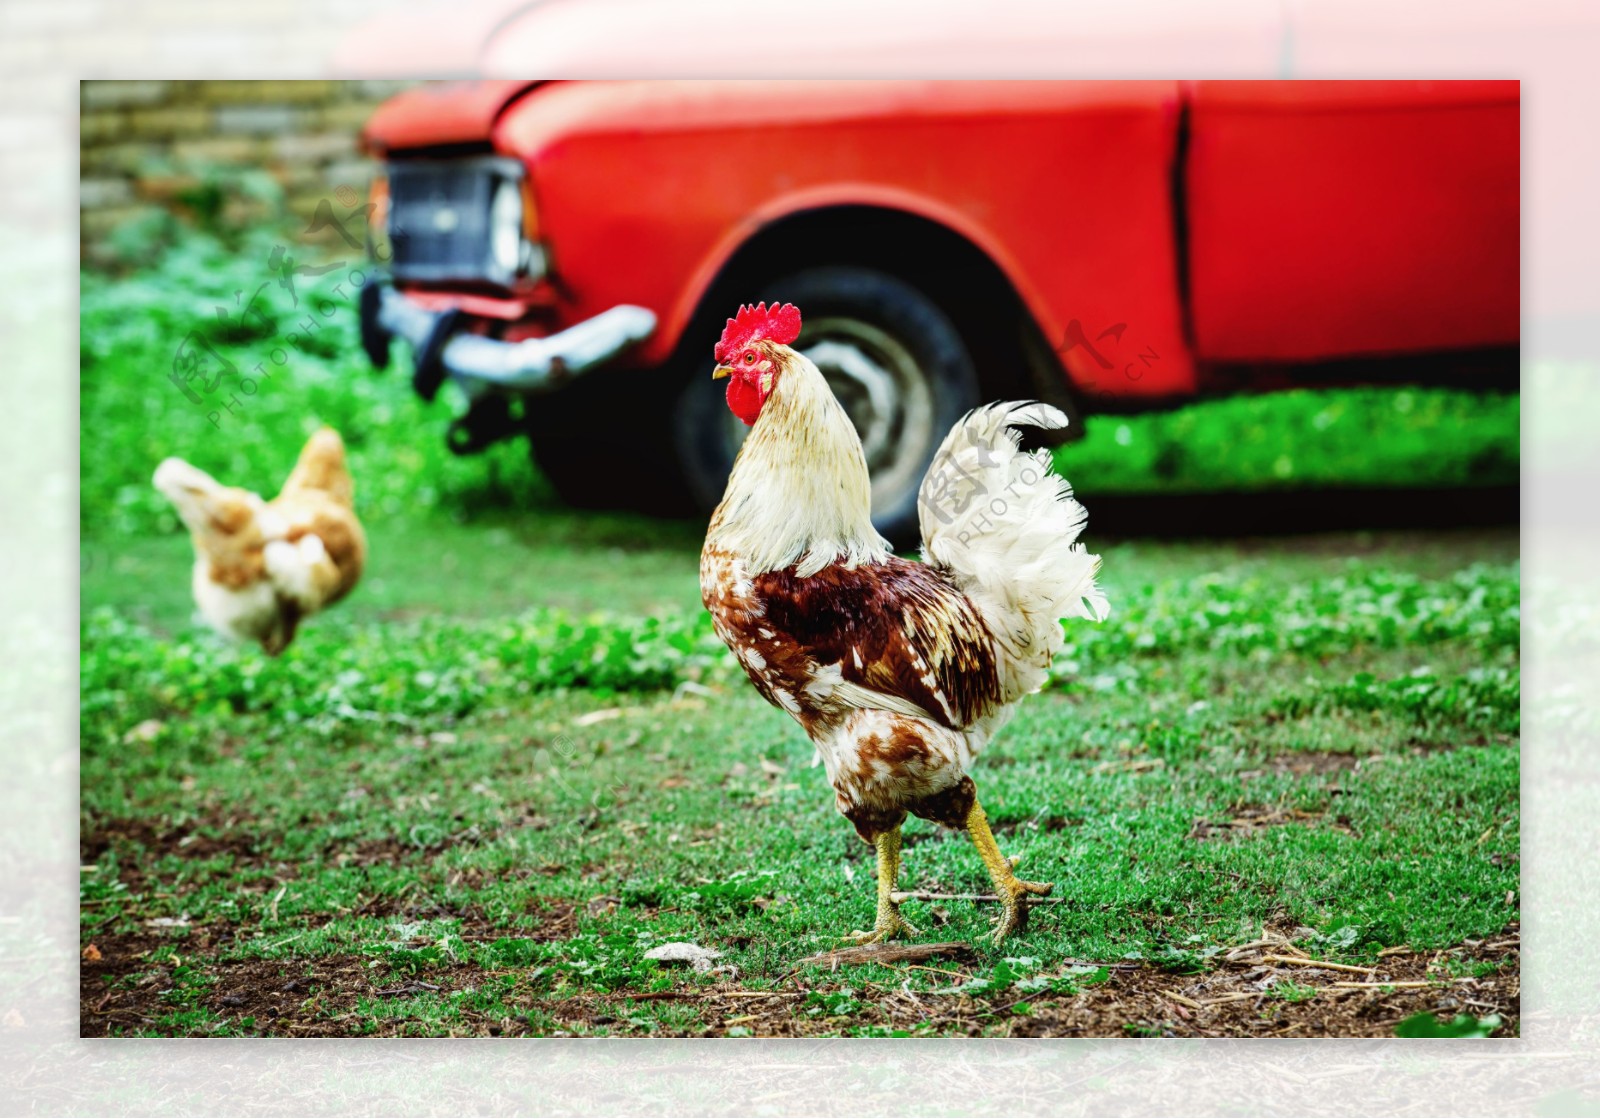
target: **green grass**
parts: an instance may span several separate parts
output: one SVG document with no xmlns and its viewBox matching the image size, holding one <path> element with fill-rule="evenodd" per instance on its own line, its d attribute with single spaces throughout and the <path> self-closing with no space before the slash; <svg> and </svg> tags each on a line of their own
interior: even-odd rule
<svg viewBox="0 0 1600 1119">
<path fill-rule="evenodd" d="M 501 445 L 477 460 L 452 456 L 442 440 L 451 409 L 423 404 L 410 390 L 408 372 L 375 372 L 359 352 L 352 269 L 361 263 L 345 254 L 347 268 L 316 278 L 300 277 L 292 296 L 267 268 L 273 240 L 262 235 L 232 249 L 199 236 L 183 241 L 153 270 L 120 277 L 82 273 L 80 314 L 81 412 L 80 517 L 88 538 L 171 531 L 177 525 L 174 512 L 148 482 L 158 462 L 177 453 L 228 482 L 274 492 L 308 434 L 327 423 L 343 434 L 359 484 L 359 511 L 374 521 L 436 512 L 459 519 L 483 511 L 522 508 L 549 495 L 520 446 Z M 194 382 L 198 405 L 168 380 L 177 352 L 192 330 L 200 332 L 236 372 Z M 244 316 L 240 309 L 254 300 L 255 312 Z M 220 310 L 230 326 L 217 325 Z"/>
<path fill-rule="evenodd" d="M 1520 477 L 1520 399 L 1517 395 L 1403 387 L 1300 390 L 1206 401 L 1169 412 L 1090 418 L 1084 439 L 1056 452 L 1056 469 L 1075 481 L 1084 495 L 1159 492 L 1221 492 L 1337 486 L 1381 488 L 1398 484 L 1420 487 L 1515 485 Z"/>
<path fill-rule="evenodd" d="M 156 918 L 187 922 L 170 935 L 179 954 L 198 929 L 219 924 L 239 930 L 219 961 L 359 959 L 374 990 L 477 973 L 482 982 L 361 1002 L 355 1031 L 445 1032 L 509 1015 L 548 1015 L 585 994 L 673 989 L 698 982 L 642 960 L 650 945 L 684 939 L 720 949 L 745 988 L 776 984 L 802 958 L 870 920 L 872 854 L 843 822 L 798 730 L 736 677 L 699 620 L 588 619 L 568 640 L 555 616 L 385 623 L 332 612 L 275 662 L 188 629 L 163 637 L 125 619 L 139 588 L 88 575 L 85 584 L 105 605 L 85 620 L 82 833 L 108 840 L 83 875 L 85 942 L 137 934 Z M 1329 555 L 1280 555 L 1272 578 L 1258 559 L 1219 566 L 1212 548 L 1161 547 L 1155 580 L 1134 563 L 1107 565 L 1117 613 L 1108 627 L 1076 626 L 1062 681 L 1028 703 L 977 770 L 980 792 L 1006 848 L 1063 897 L 999 952 L 983 944 L 988 913 L 968 903 L 906 903 L 907 916 L 929 935 L 978 945 L 975 994 L 1061 998 L 1084 984 L 1067 960 L 1140 960 L 1183 975 L 1268 926 L 1296 930 L 1318 957 L 1370 964 L 1382 947 L 1445 948 L 1515 920 L 1518 841 L 1516 562 L 1505 559 L 1509 539 L 1448 542 L 1480 560 L 1447 577 L 1397 572 L 1404 548 L 1356 562 Z M 905 885 L 944 893 L 983 890 L 982 868 L 963 838 L 911 823 Z M 818 999 L 800 1010 L 825 1032 L 850 1030 L 850 985 L 905 978 L 918 990 L 949 987 L 948 976 L 867 967 L 841 987 L 809 968 Z M 200 978 L 172 987 L 178 1006 L 148 1032 L 250 1032 L 200 998 Z M 639 1033 L 716 1027 L 682 1017 L 690 1008 L 647 1003 L 637 1015 L 587 1027 L 591 1033 Z M 1405 625 L 1372 629 L 1370 603 L 1395 595 L 1414 606 Z M 1288 603 L 1313 620 L 1311 644 L 1271 638 Z M 440 571 L 412 587 L 415 603 L 458 593 Z M 1253 812 L 1270 822 L 1235 833 L 1204 829 Z M 606 665 L 604 684 L 574 687 L 573 666 Z M 542 931 L 567 906 L 579 917 L 552 940 Z M 1228 627 L 1205 619 L 1216 603 L 1231 603 Z M 1424 679 L 1432 701 L 1409 698 Z"/>
<path fill-rule="evenodd" d="M 1277 929 L 1320 958 L 1370 964 L 1384 947 L 1445 950 L 1518 919 L 1519 566 L 1514 532 L 1374 534 L 1184 544 L 1096 539 L 1115 613 L 1105 625 L 1072 624 L 1053 685 L 1026 703 L 974 773 L 1002 846 L 1060 898 L 1000 951 L 984 942 L 990 909 L 957 900 L 905 904 L 924 938 L 971 942 L 977 955 L 959 967 L 827 969 L 798 962 L 872 920 L 872 855 L 843 820 L 798 728 L 758 698 L 711 635 L 695 582 L 700 526 L 561 511 L 518 446 L 462 461 L 442 449 L 445 407 L 418 404 L 400 374 L 373 374 L 354 356 L 353 312 L 333 319 L 219 428 L 164 379 L 177 342 L 221 304 L 265 281 L 265 241 L 231 249 L 189 238 L 156 271 L 85 279 L 83 301 L 82 929 L 84 943 L 117 963 L 105 1005 L 141 1000 L 109 1033 L 760 1032 L 771 1020 L 724 1013 L 696 993 L 803 987 L 789 1014 L 809 1032 L 867 1035 L 945 1033 L 949 1026 L 874 1019 L 872 1007 L 890 990 L 973 1000 L 989 1033 L 1042 1007 L 1093 999 L 1128 960 L 1177 976 L 1209 974 L 1227 948 Z M 235 483 L 269 490 L 320 421 L 344 431 L 373 548 L 369 569 L 352 599 L 308 623 L 283 658 L 223 644 L 192 621 L 188 543 L 148 482 L 157 460 L 175 452 Z M 1230 425 L 1305 414 L 1304 400 L 1286 397 L 1094 425 L 1089 441 L 1062 451 L 1093 515 L 1092 493 L 1142 487 L 1172 463 L 1144 439 L 1201 447 Z M 1333 454 L 1352 485 L 1403 467 L 1441 423 L 1478 431 L 1440 459 L 1491 466 L 1516 400 L 1468 405 L 1451 394 L 1417 393 L 1407 411 L 1360 393 L 1320 397 L 1334 433 L 1367 425 L 1387 406 L 1411 435 Z M 981 865 L 964 838 L 911 822 L 902 887 L 944 894 L 985 890 Z M 1208 451 L 1182 464 L 1182 477 L 1244 485 L 1284 484 L 1269 439 L 1249 437 L 1237 455 Z M 267 358 L 297 312 L 274 284 L 271 316 L 224 347 L 242 368 Z M 648 948 L 675 939 L 715 948 L 734 972 L 698 977 L 643 960 Z M 1266 997 L 1274 1006 L 1318 1005 L 1316 989 L 1285 980 Z M 1292 481 L 1329 481 L 1314 453 L 1296 452 Z M 1435 480 L 1495 481 L 1495 468 L 1429 474 Z M 1459 978 L 1495 966 L 1450 956 Z"/>
</svg>

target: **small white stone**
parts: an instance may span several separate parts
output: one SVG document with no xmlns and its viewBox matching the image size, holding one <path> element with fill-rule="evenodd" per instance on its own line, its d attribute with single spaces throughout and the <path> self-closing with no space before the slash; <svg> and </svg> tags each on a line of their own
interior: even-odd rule
<svg viewBox="0 0 1600 1119">
<path fill-rule="evenodd" d="M 688 963 L 695 972 L 706 972 L 711 970 L 713 961 L 721 958 L 722 953 L 687 942 L 670 942 L 644 952 L 644 958 L 662 963 L 675 964 Z"/>
</svg>

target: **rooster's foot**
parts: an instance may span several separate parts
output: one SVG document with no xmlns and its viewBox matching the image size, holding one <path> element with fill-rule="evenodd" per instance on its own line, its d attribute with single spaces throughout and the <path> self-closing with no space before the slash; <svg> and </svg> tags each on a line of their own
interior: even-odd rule
<svg viewBox="0 0 1600 1119">
<path fill-rule="evenodd" d="M 1016 877 L 1014 871 L 1021 857 L 1007 857 L 1000 851 L 981 805 L 974 799 L 967 813 L 966 828 L 989 873 L 1003 909 L 994 929 L 992 941 L 997 947 L 1012 933 L 1026 928 L 1029 895 L 1046 896 L 1053 890 L 1052 884 L 1022 880 Z"/>
<path fill-rule="evenodd" d="M 880 911 L 874 929 L 867 931 L 854 931 L 844 938 L 847 942 L 860 946 L 884 942 L 899 938 L 909 938 L 917 935 L 917 930 L 904 920 L 897 910 L 890 909 L 886 912 Z"/>
<path fill-rule="evenodd" d="M 1026 928 L 1029 909 L 1027 898 L 1031 895 L 1044 897 L 1051 893 L 1054 884 L 1029 881 L 1013 878 L 1007 884 L 998 887 L 1003 908 L 992 937 L 993 942 L 997 947 L 1010 935 Z"/>
<path fill-rule="evenodd" d="M 845 940 L 860 946 L 884 942 L 900 937 L 916 936 L 916 931 L 903 919 L 893 898 L 893 893 L 899 870 L 901 841 L 901 827 L 897 824 L 892 828 L 878 834 L 873 841 L 877 855 L 877 907 L 875 924 L 873 930 L 852 932 Z"/>
</svg>

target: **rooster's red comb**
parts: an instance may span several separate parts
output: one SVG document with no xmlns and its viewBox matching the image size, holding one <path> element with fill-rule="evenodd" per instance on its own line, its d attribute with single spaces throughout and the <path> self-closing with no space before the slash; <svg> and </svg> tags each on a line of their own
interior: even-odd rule
<svg viewBox="0 0 1600 1119">
<path fill-rule="evenodd" d="M 714 351 L 715 360 L 722 364 L 731 360 L 738 350 L 750 342 L 763 339 L 787 345 L 797 339 L 801 326 L 801 313 L 792 303 L 774 304 L 769 308 L 764 302 L 756 305 L 742 305 L 734 318 L 729 318 Z"/>
</svg>

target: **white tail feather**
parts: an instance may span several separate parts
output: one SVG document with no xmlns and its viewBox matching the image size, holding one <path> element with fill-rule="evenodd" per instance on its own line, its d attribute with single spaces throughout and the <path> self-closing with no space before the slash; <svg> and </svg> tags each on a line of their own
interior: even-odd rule
<svg viewBox="0 0 1600 1119">
<path fill-rule="evenodd" d="M 999 645 L 1001 689 L 1006 703 L 1042 687 L 1051 661 L 1063 644 L 1062 617 L 1102 620 L 1109 615 L 1109 603 L 1094 581 L 1101 560 L 1076 541 L 1088 517 L 1065 479 L 1051 472 L 1048 451 L 1021 452 L 1014 426 L 1062 429 L 1069 421 L 1057 408 L 1038 402 L 1003 402 L 975 409 L 954 426 L 936 455 L 918 494 L 924 561 L 945 569 L 979 609 Z"/>
</svg>

